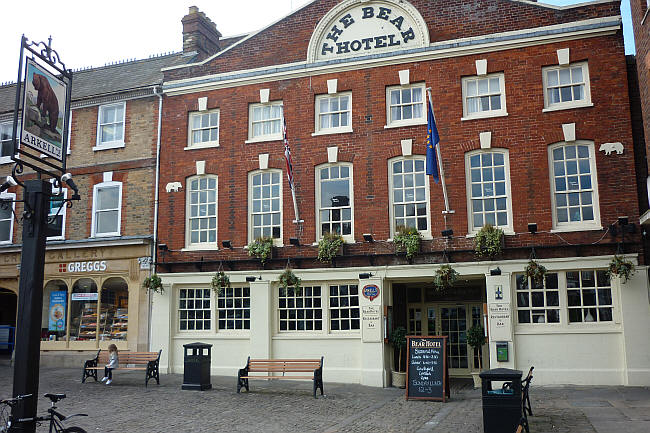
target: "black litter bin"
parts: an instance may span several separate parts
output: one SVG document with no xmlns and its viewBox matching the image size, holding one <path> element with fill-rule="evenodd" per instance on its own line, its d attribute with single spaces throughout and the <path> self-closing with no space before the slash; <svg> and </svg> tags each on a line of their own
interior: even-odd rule
<svg viewBox="0 0 650 433">
<path fill-rule="evenodd" d="M 211 389 L 210 367 L 211 365 L 211 344 L 200 343 L 199 342 L 184 345 L 184 375 L 182 387 L 183 390 L 197 390 L 201 391 Z"/>
<path fill-rule="evenodd" d="M 519 424 L 522 414 L 521 383 L 522 371 L 503 368 L 488 370 L 480 373 L 482 384 L 482 397 L 483 415 L 484 433 L 506 433 L 515 432 Z M 493 382 L 505 382 L 510 385 L 504 386 L 500 383 L 493 386 Z"/>
</svg>

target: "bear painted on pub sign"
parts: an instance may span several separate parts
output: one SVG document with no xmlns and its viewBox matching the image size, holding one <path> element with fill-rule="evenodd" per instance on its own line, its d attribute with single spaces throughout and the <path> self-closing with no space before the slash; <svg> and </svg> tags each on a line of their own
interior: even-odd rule
<svg viewBox="0 0 650 433">
<path fill-rule="evenodd" d="M 21 138 L 21 143 L 46 155 L 62 161 L 63 153 L 63 134 L 65 123 L 66 84 L 58 79 L 31 59 L 27 59 Z"/>
</svg>

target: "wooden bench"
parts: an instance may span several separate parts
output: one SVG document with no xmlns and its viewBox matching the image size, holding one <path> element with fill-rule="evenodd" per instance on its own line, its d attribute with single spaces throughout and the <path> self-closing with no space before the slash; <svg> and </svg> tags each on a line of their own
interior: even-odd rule
<svg viewBox="0 0 650 433">
<path fill-rule="evenodd" d="M 132 371 L 141 370 L 146 371 L 145 386 L 147 386 L 150 379 L 155 379 L 159 385 L 159 361 L 162 350 L 155 352 L 140 352 L 118 351 L 118 362 L 119 366 L 113 370 L 123 370 Z M 87 378 L 92 377 L 96 381 L 98 380 L 97 371 L 103 371 L 109 359 L 109 352 L 99 349 L 95 358 L 85 361 L 82 380 L 84 384 Z"/>
<path fill-rule="evenodd" d="M 5 348 L 3 349 L 8 349 L 11 354 L 14 348 L 14 332 L 15 328 L 10 326 L 0 326 L 0 349 Z"/>
<path fill-rule="evenodd" d="M 249 392 L 249 379 L 292 379 L 313 380 L 313 395 L 316 399 L 316 390 L 319 388 L 322 396 L 324 392 L 323 387 L 322 373 L 323 365 L 323 356 L 320 360 L 316 359 L 252 359 L 248 358 L 246 366 L 238 372 L 237 394 L 243 386 Z M 308 373 L 313 373 L 310 375 L 292 375 L 286 376 L 285 373 Z M 265 375 L 250 374 L 252 373 L 269 373 Z M 282 376 L 276 375 L 278 373 L 282 373 Z"/>
</svg>

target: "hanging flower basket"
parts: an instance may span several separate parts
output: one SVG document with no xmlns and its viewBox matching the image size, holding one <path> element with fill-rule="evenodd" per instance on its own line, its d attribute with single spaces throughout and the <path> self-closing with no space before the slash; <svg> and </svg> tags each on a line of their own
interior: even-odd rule
<svg viewBox="0 0 650 433">
<path fill-rule="evenodd" d="M 420 250 L 421 237 L 419 231 L 414 227 L 398 226 L 393 240 L 395 245 L 396 252 L 406 252 L 406 259 L 411 260 Z"/>
<path fill-rule="evenodd" d="M 323 237 L 319 242 L 318 247 L 318 260 L 324 263 L 331 263 L 334 257 L 339 254 L 344 243 L 344 241 L 341 235 L 334 233 L 326 233 Z"/>
<path fill-rule="evenodd" d="M 223 295 L 223 289 L 231 287 L 229 278 L 223 271 L 219 271 L 213 278 L 211 282 L 211 287 L 214 292 L 219 296 Z"/>
<path fill-rule="evenodd" d="M 475 251 L 478 257 L 488 257 L 490 260 L 501 253 L 503 248 L 503 231 L 500 229 L 489 224 L 487 224 L 481 228 L 481 229 L 477 234 L 474 240 Z"/>
<path fill-rule="evenodd" d="M 531 280 L 539 286 L 543 284 L 545 276 L 547 272 L 547 269 L 536 261 L 531 258 L 526 267 L 525 270 L 526 275 L 531 278 Z"/>
<path fill-rule="evenodd" d="M 441 291 L 445 290 L 450 289 L 459 277 L 459 273 L 448 264 L 444 264 L 438 268 L 435 272 L 434 279 L 434 283 L 436 288 Z"/>
<path fill-rule="evenodd" d="M 269 237 L 260 237 L 248 244 L 248 252 L 249 256 L 258 258 L 263 265 L 269 257 L 270 258 L 272 254 L 273 239 Z"/>
<path fill-rule="evenodd" d="M 156 293 L 163 294 L 164 291 L 161 278 L 155 273 L 150 276 L 145 278 L 141 286 L 146 289 L 148 293 L 150 291 Z"/>
<path fill-rule="evenodd" d="M 615 255 L 610 263 L 608 268 L 607 273 L 609 277 L 616 276 L 621 279 L 623 283 L 626 283 L 635 272 L 635 267 L 633 263 L 622 256 Z"/>
<path fill-rule="evenodd" d="M 280 276 L 278 281 L 279 281 L 280 286 L 286 290 L 291 287 L 295 290 L 299 296 L 302 292 L 301 283 L 301 279 L 295 275 L 291 269 L 287 268 Z"/>
</svg>

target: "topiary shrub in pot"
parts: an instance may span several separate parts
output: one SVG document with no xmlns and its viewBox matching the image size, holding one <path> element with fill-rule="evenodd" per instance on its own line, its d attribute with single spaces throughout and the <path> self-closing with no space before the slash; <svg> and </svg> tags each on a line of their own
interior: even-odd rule
<svg viewBox="0 0 650 433">
<path fill-rule="evenodd" d="M 389 343 L 393 348 L 399 352 L 398 363 L 397 370 L 392 370 L 392 386 L 400 388 L 404 388 L 406 383 L 406 376 L 405 369 L 402 368 L 402 356 L 403 352 L 406 348 L 407 341 L 406 338 L 407 330 L 403 327 L 397 327 L 390 333 Z"/>
<path fill-rule="evenodd" d="M 473 353 L 478 355 L 478 359 L 479 363 L 478 371 L 472 371 L 475 389 L 481 386 L 481 380 L 479 375 L 482 368 L 481 351 L 482 346 L 485 344 L 486 340 L 485 334 L 482 325 L 476 324 L 467 330 L 466 337 L 467 335 L 467 343 L 473 349 Z M 473 366 L 473 360 L 472 363 Z"/>
</svg>

